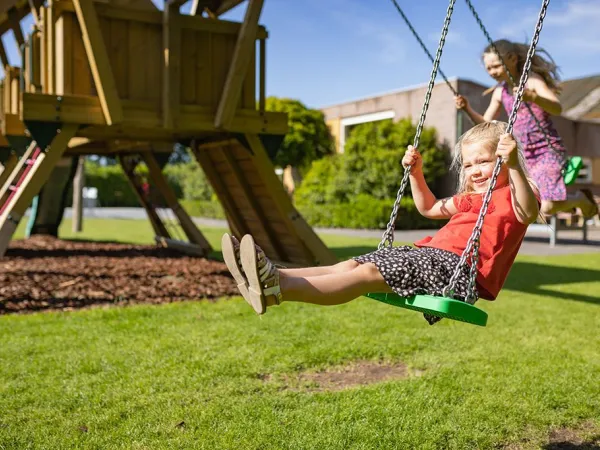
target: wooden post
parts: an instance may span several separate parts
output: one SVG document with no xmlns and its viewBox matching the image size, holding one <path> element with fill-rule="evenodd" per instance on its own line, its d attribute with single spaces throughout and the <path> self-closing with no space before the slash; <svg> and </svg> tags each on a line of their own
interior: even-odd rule
<svg viewBox="0 0 600 450">
<path fill-rule="evenodd" d="M 260 39 L 259 44 L 259 110 L 261 113 L 265 111 L 266 93 L 266 39 Z"/>
<path fill-rule="evenodd" d="M 251 50 L 255 44 L 258 27 L 258 23 L 263 4 L 263 0 L 249 0 L 244 21 L 241 26 L 231 63 L 218 107 L 215 119 L 215 127 L 219 129 L 227 129 L 233 120 L 242 89 L 243 81 L 247 73 L 250 59 L 254 53 Z"/>
<path fill-rule="evenodd" d="M 177 125 L 177 121 L 180 105 L 180 100 L 181 40 L 181 30 L 179 20 L 179 7 L 171 4 L 165 4 L 163 14 L 163 52 L 164 56 L 163 77 L 163 95 L 162 99 L 163 117 L 163 124 L 166 129 L 174 129 Z"/>
<path fill-rule="evenodd" d="M 73 183 L 73 202 L 72 231 L 77 233 L 82 231 L 83 213 L 83 189 L 85 185 L 85 156 L 81 155 L 78 160 L 78 164 Z"/>
<path fill-rule="evenodd" d="M 131 165 L 128 157 L 120 156 L 118 159 L 129 182 L 140 203 L 146 212 L 156 236 L 167 238 L 171 237 L 165 226 L 162 222 L 155 209 L 146 198 L 142 188 L 137 181 L 135 173 L 135 165 Z"/>
<path fill-rule="evenodd" d="M 142 156 L 148 168 L 149 172 L 154 184 L 162 195 L 168 206 L 173 212 L 178 219 L 183 230 L 190 242 L 199 246 L 207 253 L 211 252 L 212 248 L 185 210 L 181 206 L 163 174 L 161 169 L 153 154 L 149 152 L 144 152 Z"/>
</svg>

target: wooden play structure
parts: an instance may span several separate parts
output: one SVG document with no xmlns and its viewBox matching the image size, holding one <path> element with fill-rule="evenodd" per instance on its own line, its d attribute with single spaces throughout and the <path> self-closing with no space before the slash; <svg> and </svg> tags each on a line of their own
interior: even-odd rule
<svg viewBox="0 0 600 450">
<path fill-rule="evenodd" d="M 289 265 L 328 264 L 336 259 L 293 207 L 278 178 L 266 152 L 278 146 L 287 130 L 287 115 L 265 111 L 265 65 L 267 30 L 258 24 L 264 0 L 194 0 L 190 15 L 179 12 L 186 0 L 165 0 L 164 11 L 157 10 L 150 0 L 4 0 L 0 6 L 0 35 L 12 29 L 22 59 L 21 67 L 11 67 L 0 41 L 0 57 L 5 73 L 1 96 L 0 157 L 4 168 L 0 176 L 0 255 L 4 254 L 16 227 L 61 158 L 85 154 L 109 155 L 117 157 L 149 217 L 160 243 L 174 246 L 174 240 L 147 199 L 135 168 L 141 161 L 148 167 L 149 179 L 178 220 L 188 240 L 184 247 L 193 247 L 198 254 L 206 254 L 212 248 L 178 202 L 161 172 L 176 141 L 190 147 L 223 205 L 232 232 L 238 236 L 251 232 L 270 258 Z M 241 3 L 247 9 L 242 23 L 221 20 L 219 16 Z M 31 12 L 36 23 L 30 32 L 22 31 L 21 20 Z"/>
</svg>

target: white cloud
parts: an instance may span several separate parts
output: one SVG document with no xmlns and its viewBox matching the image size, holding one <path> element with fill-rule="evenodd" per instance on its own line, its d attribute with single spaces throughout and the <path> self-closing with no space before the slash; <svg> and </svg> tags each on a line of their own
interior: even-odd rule
<svg viewBox="0 0 600 450">
<path fill-rule="evenodd" d="M 453 30 L 449 30 L 446 36 L 446 43 L 456 45 L 462 45 L 466 43 L 466 41 L 462 33 Z M 436 45 L 428 50 L 433 54 L 436 47 L 439 42 L 441 32 L 431 32 L 428 36 L 428 40 L 433 44 Z"/>
<path fill-rule="evenodd" d="M 600 28 L 597 24 L 600 20 L 600 2 L 596 0 L 571 0 L 565 4 L 558 6 L 550 4 L 544 22 L 541 38 L 544 46 L 555 48 L 558 51 L 570 54 L 585 55 L 600 53 Z M 527 9 L 514 12 L 513 19 L 499 29 L 501 36 L 512 36 L 512 40 L 530 41 L 539 13 L 539 9 L 527 8 Z"/>
</svg>

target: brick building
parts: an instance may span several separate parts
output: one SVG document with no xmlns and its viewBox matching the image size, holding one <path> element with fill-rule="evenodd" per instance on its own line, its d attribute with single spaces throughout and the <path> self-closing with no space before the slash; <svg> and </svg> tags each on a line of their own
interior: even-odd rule
<svg viewBox="0 0 600 450">
<path fill-rule="evenodd" d="M 584 157 L 584 166 L 576 183 L 568 188 L 572 191 L 584 187 L 590 187 L 596 195 L 600 195 L 600 76 L 565 81 L 562 86 L 561 101 L 563 108 L 563 115 L 552 118 L 570 154 Z M 428 84 L 424 84 L 383 94 L 342 103 L 321 108 L 325 115 L 326 121 L 336 141 L 336 147 L 339 152 L 343 152 L 345 140 L 351 127 L 361 123 L 388 119 L 399 120 L 409 116 L 415 124 L 418 120 Z M 444 82 L 439 82 L 434 85 L 425 126 L 436 128 L 440 142 L 451 150 L 458 137 L 473 125 L 464 113 L 456 110 L 453 93 Z M 481 95 L 488 87 L 472 81 L 452 77 L 450 82 L 457 91 L 468 98 L 471 104 L 477 111 L 482 112 L 488 107 L 490 97 Z M 450 195 L 454 185 L 454 177 L 450 176 L 442 183 L 440 195 Z M 504 115 L 501 119 L 506 120 Z"/>
</svg>

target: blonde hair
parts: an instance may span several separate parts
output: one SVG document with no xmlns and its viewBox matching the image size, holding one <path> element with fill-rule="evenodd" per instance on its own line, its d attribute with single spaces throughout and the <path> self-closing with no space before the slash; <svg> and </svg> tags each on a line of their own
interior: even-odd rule
<svg viewBox="0 0 600 450">
<path fill-rule="evenodd" d="M 458 177 L 457 194 L 468 192 L 467 185 L 467 181 L 463 165 L 462 150 L 462 145 L 474 143 L 491 148 L 494 153 L 501 137 L 506 131 L 508 124 L 504 122 L 495 121 L 481 123 L 473 127 L 462 135 L 455 146 L 451 169 L 458 171 Z M 521 144 L 517 138 L 518 156 L 519 165 L 529 183 L 537 190 L 536 186 L 528 172 Z"/>
<path fill-rule="evenodd" d="M 532 58 L 531 71 L 542 77 L 549 88 L 558 93 L 560 89 L 559 85 L 560 81 L 559 70 L 553 59 L 548 52 L 543 49 L 537 48 L 535 53 Z M 511 74 L 517 83 L 523 70 L 529 48 L 529 44 L 520 44 L 503 39 L 493 42 L 501 58 L 505 61 L 508 55 L 513 54 L 517 57 L 517 74 Z M 497 54 L 491 44 L 484 49 L 483 54 L 488 53 Z M 545 54 L 546 58 L 542 57 L 541 54 Z"/>
</svg>

